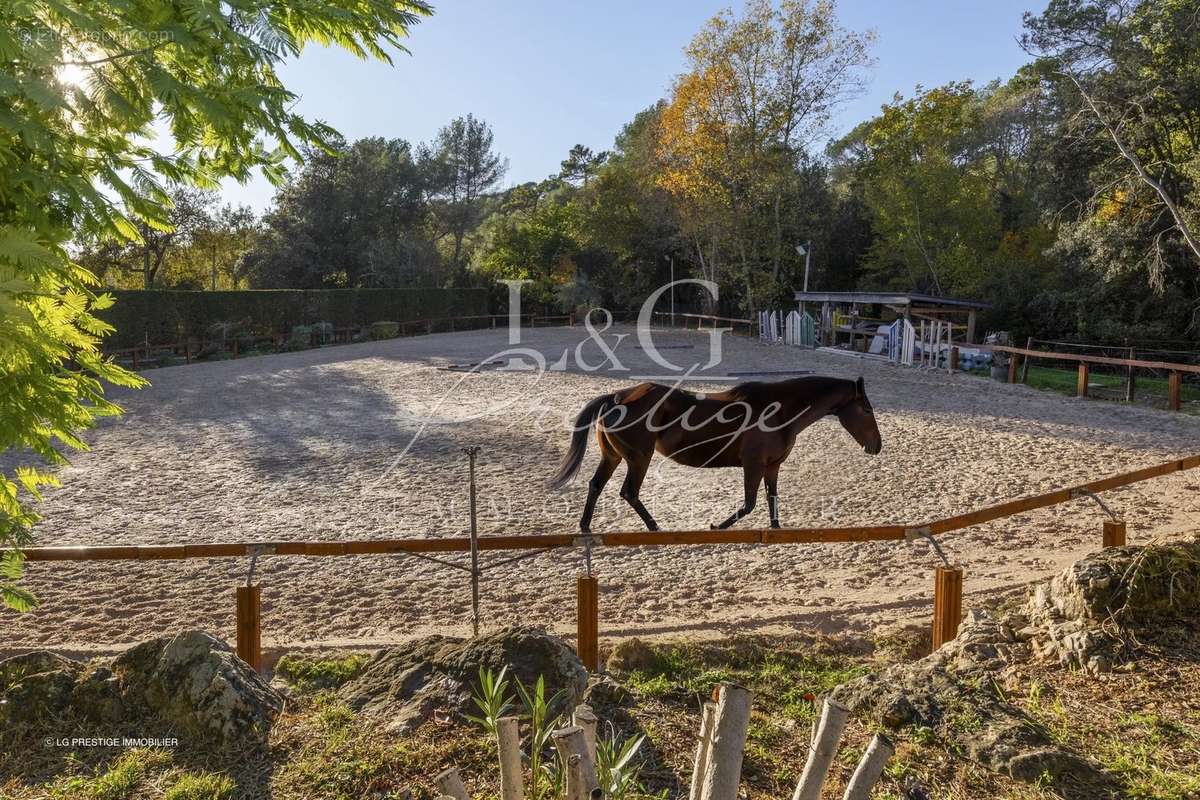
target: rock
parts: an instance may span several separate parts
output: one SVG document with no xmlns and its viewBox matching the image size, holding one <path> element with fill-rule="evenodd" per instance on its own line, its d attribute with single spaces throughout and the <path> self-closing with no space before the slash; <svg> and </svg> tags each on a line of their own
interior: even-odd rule
<svg viewBox="0 0 1200 800">
<path fill-rule="evenodd" d="M 658 654 L 647 644 L 638 638 L 634 637 L 618 642 L 610 654 L 606 664 L 607 671 L 616 674 L 625 674 L 636 671 L 645 672 L 654 672 L 662 665 Z"/>
<path fill-rule="evenodd" d="M 218 749 L 231 749 L 265 745 L 270 726 L 283 707 L 282 697 L 269 686 L 265 680 L 239 658 L 227 644 L 201 631 L 193 630 L 145 643 L 130 651 L 114 662 L 114 671 L 121 675 L 126 688 L 126 700 L 138 703 L 167 720 L 184 733 L 210 743 Z"/>
<path fill-rule="evenodd" d="M 531 692 L 539 677 L 544 678 L 546 700 L 564 689 L 564 696 L 552 713 L 572 707 L 582 699 L 587 682 L 587 673 L 574 651 L 559 638 L 532 627 L 517 626 L 470 640 L 433 636 L 378 651 L 358 675 L 339 690 L 339 697 L 354 710 L 389 718 L 388 729 L 398 733 L 409 732 L 431 717 L 436 709 L 465 713 L 476 713 L 471 699 L 477 687 L 481 667 L 497 673 L 507 666 L 509 680 L 517 679 Z"/>
<path fill-rule="evenodd" d="M 189 741 L 206 749 L 240 751 L 265 744 L 269 728 L 282 708 L 282 698 L 224 643 L 201 631 L 188 631 L 178 635 L 152 640 L 135 646 L 108 663 L 94 662 L 85 665 L 47 652 L 32 653 L 0 662 L 0 730 L 10 726 L 17 735 L 34 730 L 62 730 L 64 722 L 87 727 L 89 735 L 96 732 L 92 726 L 102 724 L 113 732 L 126 731 L 147 736 L 149 722 L 164 724 L 170 732 L 186 735 Z"/>
<path fill-rule="evenodd" d="M 83 664 L 46 651 L 39 651 L 12 657 L 0 662 L 0 729 L 10 725 L 29 724 L 41 720 L 61 717 L 69 711 L 76 679 L 83 668 Z"/>
</svg>

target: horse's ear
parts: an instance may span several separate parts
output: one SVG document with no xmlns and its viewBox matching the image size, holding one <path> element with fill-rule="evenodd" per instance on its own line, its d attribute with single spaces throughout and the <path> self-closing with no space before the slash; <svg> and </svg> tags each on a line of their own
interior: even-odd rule
<svg viewBox="0 0 1200 800">
<path fill-rule="evenodd" d="M 856 383 L 856 395 L 860 397 L 865 397 L 865 386 L 863 376 L 858 376 Z"/>
</svg>

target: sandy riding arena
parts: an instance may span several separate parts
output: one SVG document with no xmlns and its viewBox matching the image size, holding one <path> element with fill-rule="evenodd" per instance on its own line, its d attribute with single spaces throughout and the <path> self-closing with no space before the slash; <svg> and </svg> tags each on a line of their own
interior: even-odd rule
<svg viewBox="0 0 1200 800">
<path fill-rule="evenodd" d="M 92 451 L 77 456 L 43 506 L 37 544 L 146 544 L 464 535 L 468 526 L 465 446 L 479 445 L 479 522 L 482 535 L 574 532 L 597 455 L 593 441 L 579 477 L 562 493 L 542 488 L 568 445 L 567 423 L 588 399 L 666 370 L 641 348 L 631 327 L 614 351 L 622 369 L 589 370 L 605 356 L 582 327 L 523 330 L 521 344 L 563 369 L 541 373 L 484 367 L 473 373 L 443 367 L 489 360 L 509 347 L 505 330 L 415 337 L 150 371 L 153 389 L 117 395 L 129 413 L 88 433 Z M 880 456 L 867 456 L 831 417 L 805 431 L 779 477 L 785 527 L 914 523 L 1200 451 L 1200 423 L 1184 415 L 1065 397 L 963 375 L 926 372 L 725 336 L 720 362 L 688 385 L 701 391 L 730 385 L 730 372 L 804 370 L 844 377 L 864 376 L 885 444 Z M 857 629 L 928 617 L 936 556 L 925 542 L 597 549 L 602 635 L 710 634 L 732 630 Z M 235 585 L 245 580 L 248 559 L 28 564 L 28 584 L 43 602 L 32 614 L 5 616 L 2 649 L 111 650 L 161 632 L 196 626 L 232 639 Z M 465 573 L 408 556 L 316 558 L 260 558 L 256 578 L 263 586 L 263 647 L 374 643 L 438 631 L 463 632 L 469 624 L 470 593 Z M 967 602 L 1014 590 L 1098 548 L 1103 511 L 1085 499 L 944 536 L 948 557 L 965 567 Z M 522 620 L 568 631 L 574 623 L 574 580 L 581 553 L 560 551 L 489 569 L 482 584 L 482 614 L 486 627 Z M 741 501 L 741 471 L 690 469 L 656 457 L 641 496 L 663 529 L 703 529 L 730 514 Z M 1128 521 L 1131 542 L 1196 530 L 1198 473 L 1181 473 L 1104 494 L 1105 501 Z M 708 333 L 655 331 L 661 355 L 680 365 L 709 361 Z M 594 531 L 641 530 L 637 515 L 617 496 L 624 468 L 607 487 L 593 525 Z M 740 527 L 767 526 L 763 501 Z M 484 564 L 512 555 L 484 553 Z"/>
</svg>

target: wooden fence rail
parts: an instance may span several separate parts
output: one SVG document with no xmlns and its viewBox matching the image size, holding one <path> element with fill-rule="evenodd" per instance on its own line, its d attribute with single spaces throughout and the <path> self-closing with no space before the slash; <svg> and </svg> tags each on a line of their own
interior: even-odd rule
<svg viewBox="0 0 1200 800">
<path fill-rule="evenodd" d="M 480 536 L 477 541 L 480 551 L 560 549 L 587 545 L 608 547 L 737 544 L 777 544 L 894 541 L 922 536 L 943 534 L 1178 472 L 1200 467 L 1199 454 L 1087 482 L 1005 502 L 961 514 L 916 525 L 885 525 L 858 527 L 822 528 L 652 531 L 601 533 L 586 536 L 569 534 Z M 242 557 L 254 555 L 302 556 L 315 557 L 425 553 L 470 552 L 470 536 L 432 538 L 398 538 L 345 541 L 293 541 L 151 545 L 67 546 L 34 547 L 23 550 L 28 561 L 146 560 Z"/>
</svg>

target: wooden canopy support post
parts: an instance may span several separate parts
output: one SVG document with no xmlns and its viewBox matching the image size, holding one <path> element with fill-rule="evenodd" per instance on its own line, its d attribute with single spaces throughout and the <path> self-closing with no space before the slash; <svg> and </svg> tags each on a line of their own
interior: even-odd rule
<svg viewBox="0 0 1200 800">
<path fill-rule="evenodd" d="M 1179 411 L 1181 407 L 1181 373 L 1177 371 L 1170 371 L 1168 378 L 1168 406 L 1171 411 Z"/>
<path fill-rule="evenodd" d="M 237 613 L 236 618 L 237 656 L 257 672 L 261 670 L 261 631 L 260 586 L 237 586 Z"/>
<path fill-rule="evenodd" d="M 826 696 L 820 719 L 810 744 L 808 757 L 803 771 L 791 800 L 820 800 L 821 789 L 837 751 L 839 742 L 849 714 L 849 708 Z"/>
<path fill-rule="evenodd" d="M 1126 546 L 1126 522 L 1119 520 L 1106 520 L 1103 524 L 1103 547 L 1105 548 Z"/>
<path fill-rule="evenodd" d="M 956 638 L 962 615 L 962 594 L 963 570 L 958 567 L 947 567 L 937 566 L 935 573 L 935 588 L 933 630 L 933 649 L 937 650 L 945 643 Z"/>
<path fill-rule="evenodd" d="M 1087 362 L 1081 362 L 1078 364 L 1077 387 L 1077 397 L 1088 397 L 1089 365 Z"/>
<path fill-rule="evenodd" d="M 577 652 L 581 661 L 586 669 L 591 673 L 598 672 L 598 581 L 594 576 L 580 574 L 577 578 Z"/>
</svg>

